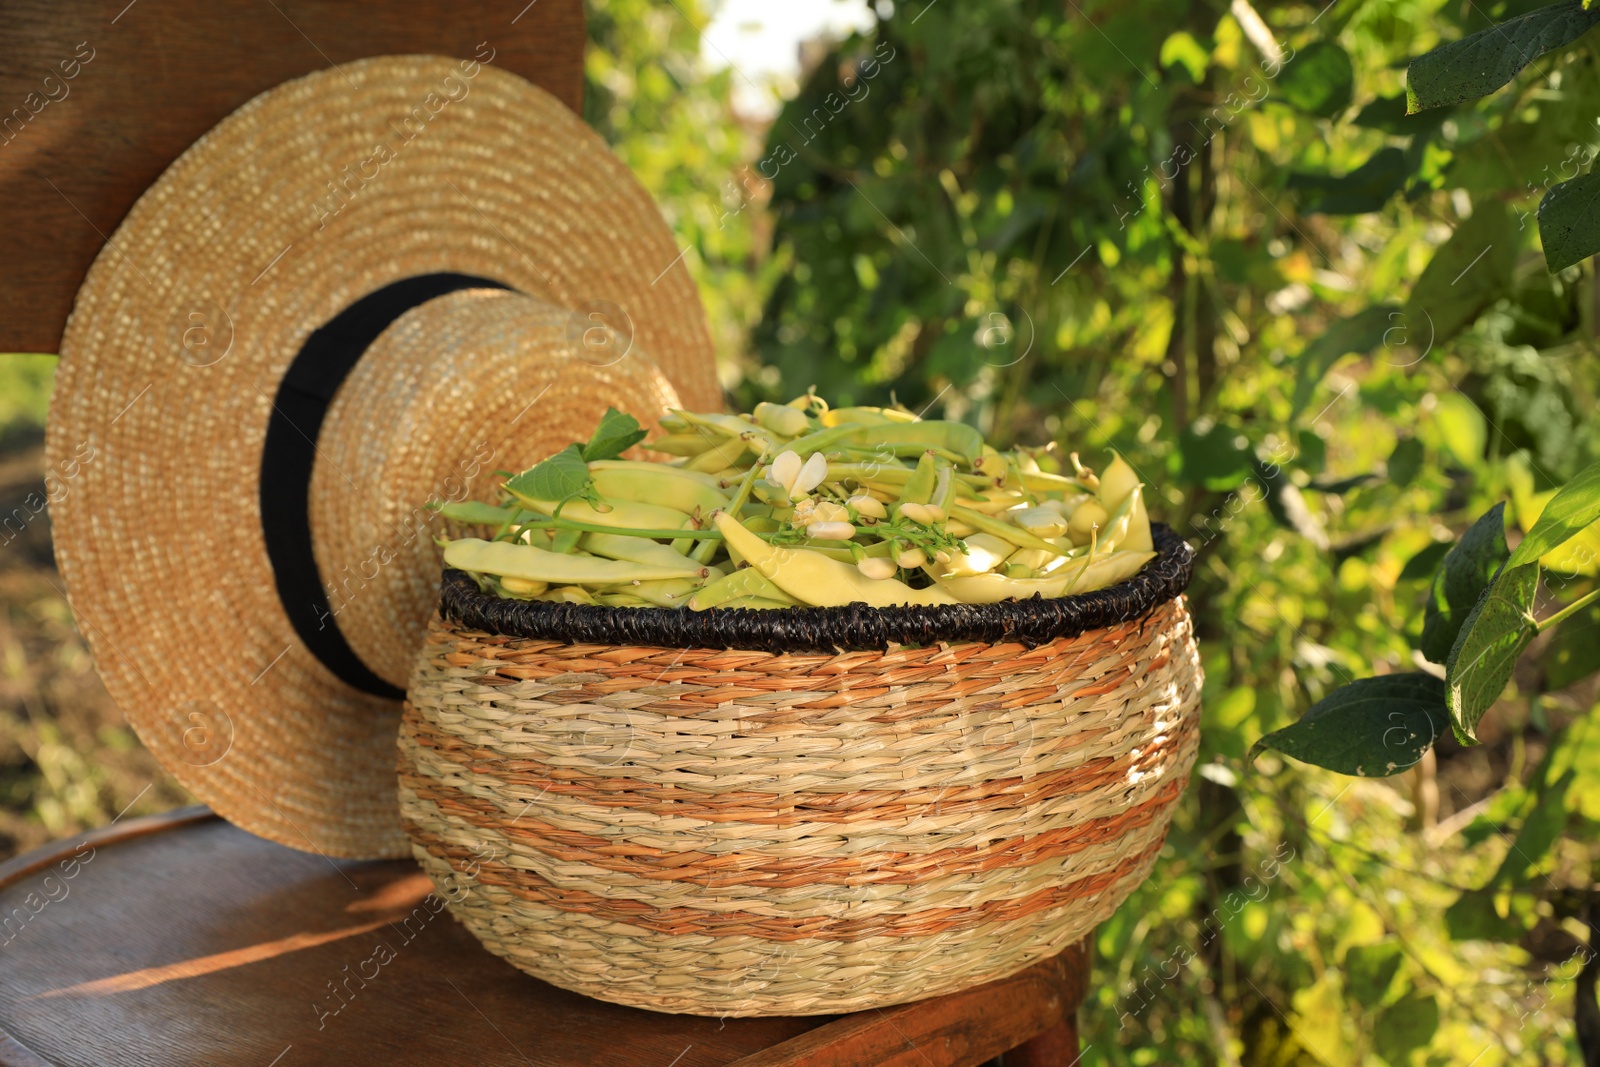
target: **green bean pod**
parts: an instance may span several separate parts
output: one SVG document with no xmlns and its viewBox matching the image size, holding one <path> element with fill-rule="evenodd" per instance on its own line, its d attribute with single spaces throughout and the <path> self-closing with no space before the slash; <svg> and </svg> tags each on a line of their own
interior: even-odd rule
<svg viewBox="0 0 1600 1067">
<path fill-rule="evenodd" d="M 462 538 L 446 543 L 443 562 L 450 567 L 468 572 L 560 584 L 619 585 L 637 581 L 677 578 L 698 578 L 701 570 L 697 566 L 669 567 L 547 551 L 530 545 L 486 541 L 474 538 Z"/>
<path fill-rule="evenodd" d="M 975 428 L 963 423 L 940 420 L 927 420 L 910 423 L 895 423 L 873 426 L 856 426 L 840 440 L 860 442 L 888 449 L 896 455 L 917 455 L 927 450 L 945 453 L 967 466 L 982 454 L 983 443 L 981 433 Z"/>
<path fill-rule="evenodd" d="M 693 595 L 686 603 L 691 610 L 702 610 L 727 604 L 731 600 L 743 597 L 757 597 L 787 605 L 794 603 L 793 599 L 755 567 L 747 567 L 738 569 L 715 581 L 707 584 Z"/>
<path fill-rule="evenodd" d="M 514 497 L 526 507 L 553 516 L 588 525 L 621 529 L 681 530 L 691 527 L 691 516 L 680 510 L 659 505 L 634 501 L 601 501 L 609 509 L 602 512 L 583 499 L 574 497 L 563 502 L 545 500 L 529 497 L 508 488 Z"/>
</svg>

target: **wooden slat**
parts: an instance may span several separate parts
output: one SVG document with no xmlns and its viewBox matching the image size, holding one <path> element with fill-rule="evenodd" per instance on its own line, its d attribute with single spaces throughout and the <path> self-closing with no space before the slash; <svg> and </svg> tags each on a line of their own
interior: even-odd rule
<svg viewBox="0 0 1600 1067">
<path fill-rule="evenodd" d="M 1089 946 L 1087 938 L 1060 955 L 1011 977 L 958 994 L 879 1011 L 852 1014 L 735 1062 L 736 1067 L 971 1067 L 1042 1034 L 1053 1039 L 1035 1051 L 1041 1054 L 1065 1051 L 1068 1034 L 1075 1046 L 1075 1029 L 1069 1026 L 1086 991 L 1089 969 Z M 1060 1063 L 1065 1067 L 1077 1056 L 1075 1047 Z M 1036 1058 L 1029 1063 L 1051 1063 Z"/>
<path fill-rule="evenodd" d="M 1039 1036 L 1018 1062 L 1069 1065 L 1077 1053 L 1070 1021 L 1087 987 L 1087 942 L 1011 978 L 936 1000 L 847 1016 L 719 1020 L 641 1011 L 580 997 L 532 979 L 490 955 L 444 912 L 429 915 L 424 899 L 431 886 L 410 861 L 336 861 L 266 842 L 227 825 L 200 807 L 123 821 L 0 864 L 0 919 L 12 922 L 0 935 L 0 1067 L 188 1063 L 244 1064 L 337 1062 L 354 1065 L 434 1064 L 725 1067 L 970 1067 Z"/>
<path fill-rule="evenodd" d="M 42 1059 L 2 1030 L 0 1030 L 0 1067 L 53 1067 L 48 1062 Z"/>
<path fill-rule="evenodd" d="M 0 247 L 0 351 L 56 352 L 72 300 L 92 260 L 141 193 L 185 148 L 246 100 L 281 82 L 339 63 L 381 54 L 434 53 L 467 59 L 493 48 L 493 65 L 526 77 L 581 112 L 585 26 L 581 0 L 526 0 L 466 5 L 450 0 L 246 0 L 227 4 L 190 0 L 4 0 L 0 5 Z"/>
</svg>

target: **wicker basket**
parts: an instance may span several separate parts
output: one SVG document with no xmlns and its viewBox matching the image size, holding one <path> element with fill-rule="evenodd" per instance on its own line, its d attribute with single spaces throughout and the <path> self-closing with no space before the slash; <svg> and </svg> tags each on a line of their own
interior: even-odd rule
<svg viewBox="0 0 1600 1067">
<path fill-rule="evenodd" d="M 400 740 L 400 804 L 417 855 L 457 917 L 491 950 L 537 978 L 596 998 L 663 1011 L 727 1016 L 840 1013 L 924 998 L 1005 976 L 1062 950 L 1108 916 L 1150 872 L 1197 750 L 1200 669 L 1182 594 L 1193 553 L 1172 531 L 1157 527 L 1158 557 L 1137 576 L 1111 589 L 1058 600 L 971 606 L 691 612 L 559 605 L 484 597 L 464 574 L 446 573 L 443 603 L 413 674 Z"/>
</svg>

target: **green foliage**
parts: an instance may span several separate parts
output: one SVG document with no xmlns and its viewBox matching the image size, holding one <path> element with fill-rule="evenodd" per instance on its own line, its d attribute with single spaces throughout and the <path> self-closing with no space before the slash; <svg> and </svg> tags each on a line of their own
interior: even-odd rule
<svg viewBox="0 0 1600 1067">
<path fill-rule="evenodd" d="M 1563 689 L 1587 678 L 1600 669 L 1600 605 L 1591 605 L 1582 612 L 1567 619 L 1556 627 L 1545 659 L 1546 682 L 1551 690 Z"/>
<path fill-rule="evenodd" d="M 1587 0 L 1566 0 L 1488 28 L 1457 41 L 1439 47 L 1412 62 L 1409 68 L 1407 86 L 1409 111 L 1453 105 L 1485 96 L 1505 86 L 1526 66 L 1545 53 L 1571 43 L 1600 21 L 1600 11 L 1589 11 Z"/>
<path fill-rule="evenodd" d="M 1600 520 L 1600 460 L 1586 468 L 1561 488 L 1544 508 L 1537 521 L 1511 556 L 1508 565 L 1514 567 L 1534 562 L 1578 535 L 1582 530 Z"/>
<path fill-rule="evenodd" d="M 1425 317 L 1431 326 L 1430 337 L 1435 344 L 1447 342 L 1476 320 L 1482 311 L 1511 286 L 1517 251 L 1510 212 L 1498 199 L 1477 204 L 1473 214 L 1459 225 L 1445 243 L 1439 247 L 1410 292 L 1405 311 L 1415 322 Z"/>
<path fill-rule="evenodd" d="M 1320 173 L 1294 172 L 1289 177 L 1288 188 L 1306 191 L 1301 210 L 1309 214 L 1320 213 L 1338 215 L 1361 214 L 1378 210 L 1403 187 L 1411 169 L 1403 151 L 1393 146 L 1380 149 L 1358 167 L 1341 176 Z"/>
<path fill-rule="evenodd" d="M 1556 184 L 1541 202 L 1538 215 L 1540 232 L 1544 240 L 1546 259 L 1550 270 L 1557 271 L 1573 265 L 1600 250 L 1600 174 L 1590 173 Z"/>
<path fill-rule="evenodd" d="M 1410 1053 L 1429 1044 L 1438 1028 L 1440 1014 L 1437 1002 L 1433 996 L 1410 993 L 1381 1012 L 1373 1033 L 1375 1051 L 1389 1064 L 1399 1067 L 1407 1067 L 1411 1062 Z"/>
<path fill-rule="evenodd" d="M 1600 133 L 1600 70 L 1587 37 L 1547 53 L 1509 90 L 1407 115 L 1406 63 L 1439 44 L 1533 12 L 1528 0 L 1257 5 L 1273 41 L 1257 40 L 1221 5 L 1091 0 L 1063 7 L 999 0 L 981 5 L 916 5 L 825 51 L 770 129 L 756 167 L 771 183 L 772 242 L 764 311 L 733 387 L 743 405 L 788 398 L 814 382 L 845 402 L 931 405 L 999 440 L 1124 452 L 1152 486 L 1151 513 L 1187 532 L 1200 553 L 1191 601 L 1207 669 L 1201 762 L 1155 879 L 1099 931 L 1101 1029 L 1088 1037 L 1108 1063 L 1497 1063 L 1573 1059 L 1569 970 L 1541 985 L 1553 1006 L 1532 1013 L 1526 992 L 1542 965 L 1505 941 L 1572 914 L 1561 887 L 1584 883 L 1595 831 L 1571 813 L 1574 795 L 1530 778 L 1523 752 L 1554 744 L 1594 705 L 1581 638 L 1584 606 L 1530 646 L 1524 570 L 1479 608 L 1508 547 L 1462 551 L 1442 586 L 1433 581 L 1462 531 L 1517 490 L 1539 503 L 1600 454 L 1593 263 L 1581 262 L 1586 216 L 1572 212 L 1575 241 L 1561 247 L 1532 215 L 1540 196 L 1585 173 Z M 1484 888 L 1541 802 L 1562 813 L 1558 835 L 1530 873 Z M 1568 543 L 1562 584 L 1549 558 L 1540 608 L 1547 624 L 1592 587 L 1581 551 L 1593 529 Z M 1441 666 L 1470 637 L 1451 673 L 1458 705 L 1485 744 L 1465 751 L 1449 730 L 1452 691 L 1414 651 L 1420 643 Z M 1411 768 L 1384 780 L 1343 779 L 1281 755 L 1352 769 Z M 1358 699 L 1378 685 L 1410 686 L 1400 702 Z M 1384 732 L 1404 723 L 1404 748 L 1383 749 Z M 1543 674 L 1570 680 L 1561 694 L 1538 691 Z M 1437 837 L 1425 804 L 1431 789 L 1441 796 Z"/>
<path fill-rule="evenodd" d="M 1467 744 L 1476 741 L 1476 725 L 1502 693 L 1521 655 L 1538 633 L 1533 607 L 1540 577 L 1537 564 L 1507 567 L 1484 591 L 1463 624 L 1446 660 L 1446 679 L 1452 723 L 1458 739 Z"/>
<path fill-rule="evenodd" d="M 1298 416 L 1305 408 L 1318 385 L 1339 359 L 1348 354 L 1367 355 L 1381 344 L 1400 315 L 1398 305 L 1381 304 L 1365 308 L 1354 315 L 1338 320 L 1323 333 L 1306 345 L 1299 355 L 1292 406 L 1294 415 Z"/>
<path fill-rule="evenodd" d="M 752 269 L 759 241 L 759 184 L 747 163 L 755 154 L 755 142 L 729 106 L 729 93 L 737 73 L 730 68 L 710 73 L 700 59 L 700 33 L 708 20 L 708 5 L 700 0 L 676 0 L 668 5 L 646 0 L 587 0 L 589 47 L 585 56 L 585 120 L 602 134 L 656 200 L 685 253 L 676 269 L 688 269 L 698 283 L 719 359 L 732 365 L 744 350 L 746 332 L 759 315 L 763 272 Z M 605 293 L 578 295 L 604 301 Z"/>
<path fill-rule="evenodd" d="M 0 353 L 0 444 L 11 444 L 19 438 L 37 434 L 44 427 L 56 361 L 53 355 L 26 353 Z"/>
<path fill-rule="evenodd" d="M 590 472 L 585 460 L 583 446 L 574 444 L 507 480 L 506 487 L 523 498 L 559 502 L 593 494 Z"/>
<path fill-rule="evenodd" d="M 1300 50 L 1292 63 L 1285 67 L 1277 85 L 1284 101 L 1289 107 L 1306 114 L 1329 119 L 1344 111 L 1351 102 L 1354 80 L 1354 69 L 1349 55 L 1344 49 L 1329 41 L 1317 41 Z"/>
<path fill-rule="evenodd" d="M 1592 10 L 1589 0 L 1567 0 L 1517 16 L 1441 46 L 1412 61 L 1407 72 L 1407 112 L 1457 105 L 1497 92 L 1539 57 L 1570 45 L 1600 22 L 1600 10 Z M 1539 209 L 1539 225 L 1550 270 L 1562 270 L 1600 251 L 1600 221 L 1593 210 L 1600 187 L 1594 174 L 1561 181 L 1548 190 Z M 1518 124 L 1505 128 L 1505 142 L 1495 145 L 1508 160 L 1508 147 L 1520 158 L 1537 162 L 1542 154 L 1548 156 L 1545 172 L 1554 160 L 1553 145 L 1541 142 L 1530 125 Z M 1491 165 L 1487 173 L 1467 170 L 1486 185 L 1503 184 Z M 1546 124 L 1559 129 L 1562 122 Z M 1592 120 L 1592 108 L 1584 119 Z"/>
<path fill-rule="evenodd" d="M 619 411 L 613 407 L 608 407 L 587 444 L 581 447 L 581 456 L 584 461 L 591 462 L 618 458 L 629 448 L 643 440 L 649 434 L 640 425 L 634 416 Z"/>
<path fill-rule="evenodd" d="M 1358 680 L 1338 689 L 1311 707 L 1299 721 L 1265 736 L 1252 747 L 1249 759 L 1266 750 L 1274 750 L 1343 774 L 1386 777 L 1410 769 L 1433 744 L 1447 723 L 1441 707 L 1445 684 L 1427 673 L 1402 673 Z"/>
<path fill-rule="evenodd" d="M 1445 663 L 1467 617 L 1510 554 L 1506 544 L 1504 526 L 1504 503 L 1499 503 L 1479 519 L 1445 555 L 1433 581 L 1425 611 L 1423 627 L 1418 647 L 1429 660 L 1437 664 Z"/>
</svg>

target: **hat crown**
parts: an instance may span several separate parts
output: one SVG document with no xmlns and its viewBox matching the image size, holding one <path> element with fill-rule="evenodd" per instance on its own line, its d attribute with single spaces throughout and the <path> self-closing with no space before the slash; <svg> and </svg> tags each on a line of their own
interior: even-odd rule
<svg viewBox="0 0 1600 1067">
<path fill-rule="evenodd" d="M 434 542 L 450 525 L 428 506 L 494 496 L 499 470 L 522 470 L 588 434 L 608 406 L 645 414 L 679 406 L 677 394 L 661 370 L 631 339 L 582 313 L 525 294 L 498 289 L 468 289 L 434 299 L 403 314 L 370 346 L 335 395 L 321 433 L 310 486 L 310 518 L 317 565 L 328 597 L 328 624 L 337 626 L 359 659 L 382 679 L 403 690 L 438 598 L 441 551 Z"/>
</svg>

